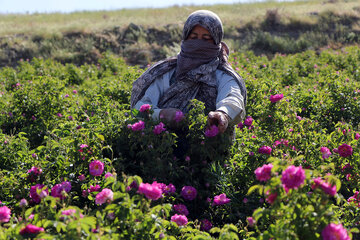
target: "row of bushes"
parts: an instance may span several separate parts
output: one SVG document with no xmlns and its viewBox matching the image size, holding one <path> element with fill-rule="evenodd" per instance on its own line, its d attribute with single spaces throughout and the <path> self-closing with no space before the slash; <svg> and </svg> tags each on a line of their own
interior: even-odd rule
<svg viewBox="0 0 360 240">
<path fill-rule="evenodd" d="M 179 119 L 180 133 L 163 123 L 151 119 L 151 106 L 144 106 L 141 111 L 131 110 L 129 104 L 132 83 L 144 70 L 124 64 L 124 60 L 108 55 L 96 64 L 73 65 L 38 59 L 20 62 L 17 68 L 3 68 L 0 72 L 0 107 L 0 124 L 2 131 L 0 135 L 0 239 L 35 237 L 46 239 L 81 238 L 172 239 L 271 239 L 328 239 L 329 234 L 338 234 L 343 239 L 356 238 L 359 226 L 359 161 L 360 77 L 358 67 L 360 63 L 360 49 L 355 46 L 336 51 L 329 49 L 319 53 L 308 51 L 293 55 L 277 55 L 272 59 L 256 56 L 253 52 L 232 54 L 230 61 L 235 70 L 244 77 L 248 91 L 247 118 L 235 127 L 235 139 L 230 138 L 231 128 L 225 134 L 217 134 L 215 127 L 208 129 L 203 103 L 193 100 L 191 111 Z M 179 146 L 186 150 L 184 154 L 177 153 Z"/>
</svg>

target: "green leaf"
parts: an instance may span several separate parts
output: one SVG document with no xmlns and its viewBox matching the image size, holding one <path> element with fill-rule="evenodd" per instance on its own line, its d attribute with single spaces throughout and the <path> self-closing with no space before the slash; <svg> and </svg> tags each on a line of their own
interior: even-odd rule
<svg viewBox="0 0 360 240">
<path fill-rule="evenodd" d="M 104 136 L 100 134 L 96 134 L 96 135 L 101 141 L 105 141 L 105 140 Z"/>
<path fill-rule="evenodd" d="M 250 187 L 247 194 L 248 195 L 252 194 L 253 192 L 257 190 L 259 195 L 262 195 L 264 186 L 262 185 L 254 185 Z"/>
</svg>

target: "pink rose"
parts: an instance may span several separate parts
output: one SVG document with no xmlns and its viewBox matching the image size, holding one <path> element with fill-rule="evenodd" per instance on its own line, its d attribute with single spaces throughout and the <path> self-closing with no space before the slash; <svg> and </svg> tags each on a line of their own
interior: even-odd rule
<svg viewBox="0 0 360 240">
<path fill-rule="evenodd" d="M 69 210 L 65 210 L 61 212 L 62 215 L 67 216 L 75 216 L 76 212 L 76 209 L 67 209 Z M 79 215 L 81 219 L 82 217 L 83 219 L 84 215 L 80 213 Z M 63 218 L 65 217 L 60 217 L 61 220 L 65 219 Z"/>
<path fill-rule="evenodd" d="M 28 177 L 30 182 L 35 182 L 36 178 L 41 175 L 42 171 L 42 169 L 37 167 L 32 167 L 31 169 L 26 172 L 29 174 Z"/>
<path fill-rule="evenodd" d="M 27 200 L 23 198 L 23 199 L 20 200 L 19 206 L 22 208 L 26 207 L 27 205 L 28 207 L 28 203 Z"/>
<path fill-rule="evenodd" d="M 350 240 L 350 238 L 348 235 L 347 230 L 343 227 L 341 223 L 340 224 L 330 223 L 325 227 L 321 233 L 322 239 L 325 240 L 331 240 L 335 239 L 340 240 Z"/>
<path fill-rule="evenodd" d="M 244 128 L 244 125 L 241 121 L 239 124 L 238 122 L 237 128 L 242 129 Z"/>
<path fill-rule="evenodd" d="M 187 216 L 189 213 L 188 209 L 187 208 L 184 204 L 176 204 L 178 205 L 174 205 L 173 207 L 175 211 L 179 214 Z"/>
<path fill-rule="evenodd" d="M 292 165 L 290 166 L 282 172 L 282 174 L 281 181 L 286 190 L 295 188 L 296 189 L 301 185 L 304 183 L 305 177 L 305 172 L 300 165 L 298 168 L 293 165 Z"/>
<path fill-rule="evenodd" d="M 98 176 L 102 175 L 102 174 L 104 170 L 104 163 L 98 160 L 96 160 L 92 161 L 89 165 L 89 173 L 93 176 Z"/>
<path fill-rule="evenodd" d="M 99 205 L 101 205 L 107 202 L 109 202 L 113 201 L 113 194 L 112 190 L 108 189 L 109 188 L 104 188 L 103 190 L 96 195 L 95 203 Z"/>
<path fill-rule="evenodd" d="M 209 231 L 212 227 L 212 223 L 207 219 L 202 219 L 201 221 L 200 230 L 205 231 Z"/>
<path fill-rule="evenodd" d="M 277 194 L 276 192 L 274 193 L 270 193 L 270 191 L 267 191 L 266 194 L 266 199 L 265 199 L 269 204 L 273 204 L 277 198 Z"/>
<path fill-rule="evenodd" d="M 21 234 L 19 235 L 35 235 L 39 233 L 40 232 L 44 232 L 44 228 L 38 227 L 34 225 L 30 224 L 28 224 L 25 228 L 21 229 L 19 233 Z"/>
<path fill-rule="evenodd" d="M 215 125 L 213 125 L 211 126 L 205 130 L 205 136 L 209 138 L 214 137 L 217 135 L 218 135 L 219 131 L 218 127 Z"/>
<path fill-rule="evenodd" d="M 251 217 L 248 217 L 247 220 L 249 227 L 254 227 L 256 221 Z"/>
<path fill-rule="evenodd" d="M 214 197 L 213 204 L 211 205 L 215 206 L 222 205 L 229 203 L 231 200 L 228 198 L 227 198 L 225 193 L 223 193 Z"/>
<path fill-rule="evenodd" d="M 98 192 L 102 189 L 101 188 L 99 185 L 95 185 L 94 187 L 92 184 L 88 190 L 89 193 L 94 192 Z"/>
<path fill-rule="evenodd" d="M 270 179 L 271 177 L 271 170 L 273 166 L 272 164 L 268 164 L 266 165 L 262 165 L 264 166 L 260 167 L 255 170 L 256 178 L 256 179 L 260 181 L 264 181 L 264 182 Z"/>
<path fill-rule="evenodd" d="M 11 217 L 11 211 L 7 206 L 3 206 L 1 207 L 0 208 L 0 223 L 9 222 Z"/>
<path fill-rule="evenodd" d="M 174 185 L 170 183 L 169 185 L 164 184 L 160 185 L 160 187 L 162 191 L 164 194 L 165 195 L 167 196 L 172 194 L 176 192 L 176 189 Z"/>
<path fill-rule="evenodd" d="M 263 146 L 259 148 L 258 152 L 262 154 L 271 155 L 272 148 L 269 146 Z"/>
<path fill-rule="evenodd" d="M 328 183 L 324 181 L 319 177 L 320 178 L 316 178 L 312 181 L 314 181 L 314 184 L 312 184 L 311 188 L 314 189 L 318 187 L 320 187 L 325 193 L 331 195 L 329 196 L 334 196 L 337 192 L 336 185 L 331 185 Z"/>
<path fill-rule="evenodd" d="M 352 147 L 350 145 L 346 144 L 342 144 L 342 145 L 338 147 L 338 154 L 342 157 L 348 157 L 352 155 L 353 151 Z"/>
<path fill-rule="evenodd" d="M 180 215 L 176 214 L 171 217 L 171 221 L 176 223 L 179 226 L 183 226 L 187 224 L 188 222 L 188 220 L 186 216 L 184 215 Z"/>
<path fill-rule="evenodd" d="M 253 122 L 253 118 L 249 116 L 244 120 L 244 125 L 250 127 L 251 126 Z"/>
<path fill-rule="evenodd" d="M 280 101 L 282 98 L 283 100 L 283 94 L 278 94 L 274 95 L 271 95 L 270 98 L 269 98 L 272 103 L 274 103 Z"/>
<path fill-rule="evenodd" d="M 347 200 L 347 202 L 354 202 L 359 208 L 360 206 L 360 196 L 359 191 L 356 191 L 353 196 L 349 197 Z"/>
<path fill-rule="evenodd" d="M 194 187 L 190 186 L 185 186 L 182 188 L 181 195 L 185 200 L 189 200 L 190 201 L 195 199 L 197 195 L 197 191 Z"/>
<path fill-rule="evenodd" d="M 144 104 L 140 107 L 139 111 L 142 112 L 149 111 L 147 110 L 151 109 L 151 105 L 147 104 Z"/>
<path fill-rule="evenodd" d="M 321 147 L 320 150 L 323 154 L 322 156 L 324 160 L 325 159 L 329 158 L 329 157 L 332 153 L 330 151 L 327 147 Z"/>
<path fill-rule="evenodd" d="M 151 183 L 153 184 L 145 183 L 141 183 L 138 189 L 138 192 L 144 194 L 147 198 L 152 200 L 156 200 L 162 197 L 162 191 L 159 184 L 156 182 Z"/>
<path fill-rule="evenodd" d="M 174 120 L 176 121 L 174 122 L 178 122 L 177 123 L 183 120 L 184 119 L 184 115 L 182 111 L 176 111 Z"/>
<path fill-rule="evenodd" d="M 80 149 L 87 148 L 89 146 L 86 144 L 81 144 L 80 147 Z"/>
<path fill-rule="evenodd" d="M 46 186 L 41 184 L 37 184 L 33 186 L 31 186 L 30 191 L 30 198 L 36 203 L 40 203 L 41 201 L 41 199 L 45 198 L 48 194 L 48 190 Z M 39 194 L 38 192 L 38 188 L 39 189 L 41 190 Z"/>
<path fill-rule="evenodd" d="M 59 184 L 56 184 L 51 190 L 51 196 L 60 198 L 61 200 L 65 199 L 65 193 L 67 193 L 71 191 L 71 183 L 67 181 Z"/>
<path fill-rule="evenodd" d="M 140 120 L 140 121 L 137 122 L 132 125 L 131 126 L 132 131 L 140 131 L 144 129 L 145 128 L 145 124 L 144 122 Z"/>
<path fill-rule="evenodd" d="M 78 178 L 80 181 L 84 181 L 85 180 L 85 176 L 86 175 L 82 174 L 78 176 Z"/>
<path fill-rule="evenodd" d="M 164 131 L 166 131 L 166 129 L 164 123 L 160 122 L 159 124 L 155 126 L 153 131 L 155 135 L 159 135 L 160 134 Z"/>
<path fill-rule="evenodd" d="M 355 138 L 356 140 L 360 139 L 360 134 L 358 133 L 355 134 Z"/>
<path fill-rule="evenodd" d="M 107 172 L 104 177 L 106 179 L 110 177 L 114 177 L 112 173 L 108 172 Z"/>
</svg>

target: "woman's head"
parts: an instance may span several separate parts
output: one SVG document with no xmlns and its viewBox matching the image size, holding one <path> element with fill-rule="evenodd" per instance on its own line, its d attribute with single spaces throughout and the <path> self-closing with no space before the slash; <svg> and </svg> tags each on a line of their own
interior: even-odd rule
<svg viewBox="0 0 360 240">
<path fill-rule="evenodd" d="M 219 17 L 214 13 L 210 11 L 206 10 L 198 10 L 189 15 L 187 20 L 184 25 L 182 40 L 193 39 L 200 39 L 208 41 L 212 40 L 217 46 L 222 41 L 223 35 L 223 28 L 222 23 Z"/>
</svg>

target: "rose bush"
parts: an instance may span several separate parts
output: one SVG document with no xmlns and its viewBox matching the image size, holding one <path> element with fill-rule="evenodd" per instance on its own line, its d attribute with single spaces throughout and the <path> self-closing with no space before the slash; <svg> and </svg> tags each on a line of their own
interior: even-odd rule
<svg viewBox="0 0 360 240">
<path fill-rule="evenodd" d="M 357 238 L 360 219 L 359 200 L 360 179 L 359 148 L 360 98 L 359 47 L 350 47 L 343 50 L 325 50 L 316 54 L 311 51 L 288 56 L 276 55 L 271 59 L 249 53 L 235 53 L 230 57 L 231 64 L 245 80 L 248 91 L 245 119 L 234 128 L 229 127 L 224 134 L 219 134 L 214 126 L 206 126 L 207 110 L 199 101 L 192 101 L 187 112 L 176 112 L 176 127 L 151 119 L 152 107 L 146 104 L 138 111 L 129 109 L 131 84 L 144 70 L 126 65 L 123 60 L 107 55 L 96 65 L 70 66 L 47 60 L 36 59 L 19 63 L 18 68 L 0 68 L 0 107 L 0 125 L 2 129 L 0 136 L 0 206 L 1 210 L 0 239 L 18 239 L 34 237 L 41 239 L 75 239 L 88 238 L 119 239 L 191 239 L 195 238 L 210 239 L 223 237 L 229 239 L 313 239 L 326 238 L 330 234 L 345 238 Z"/>
</svg>

